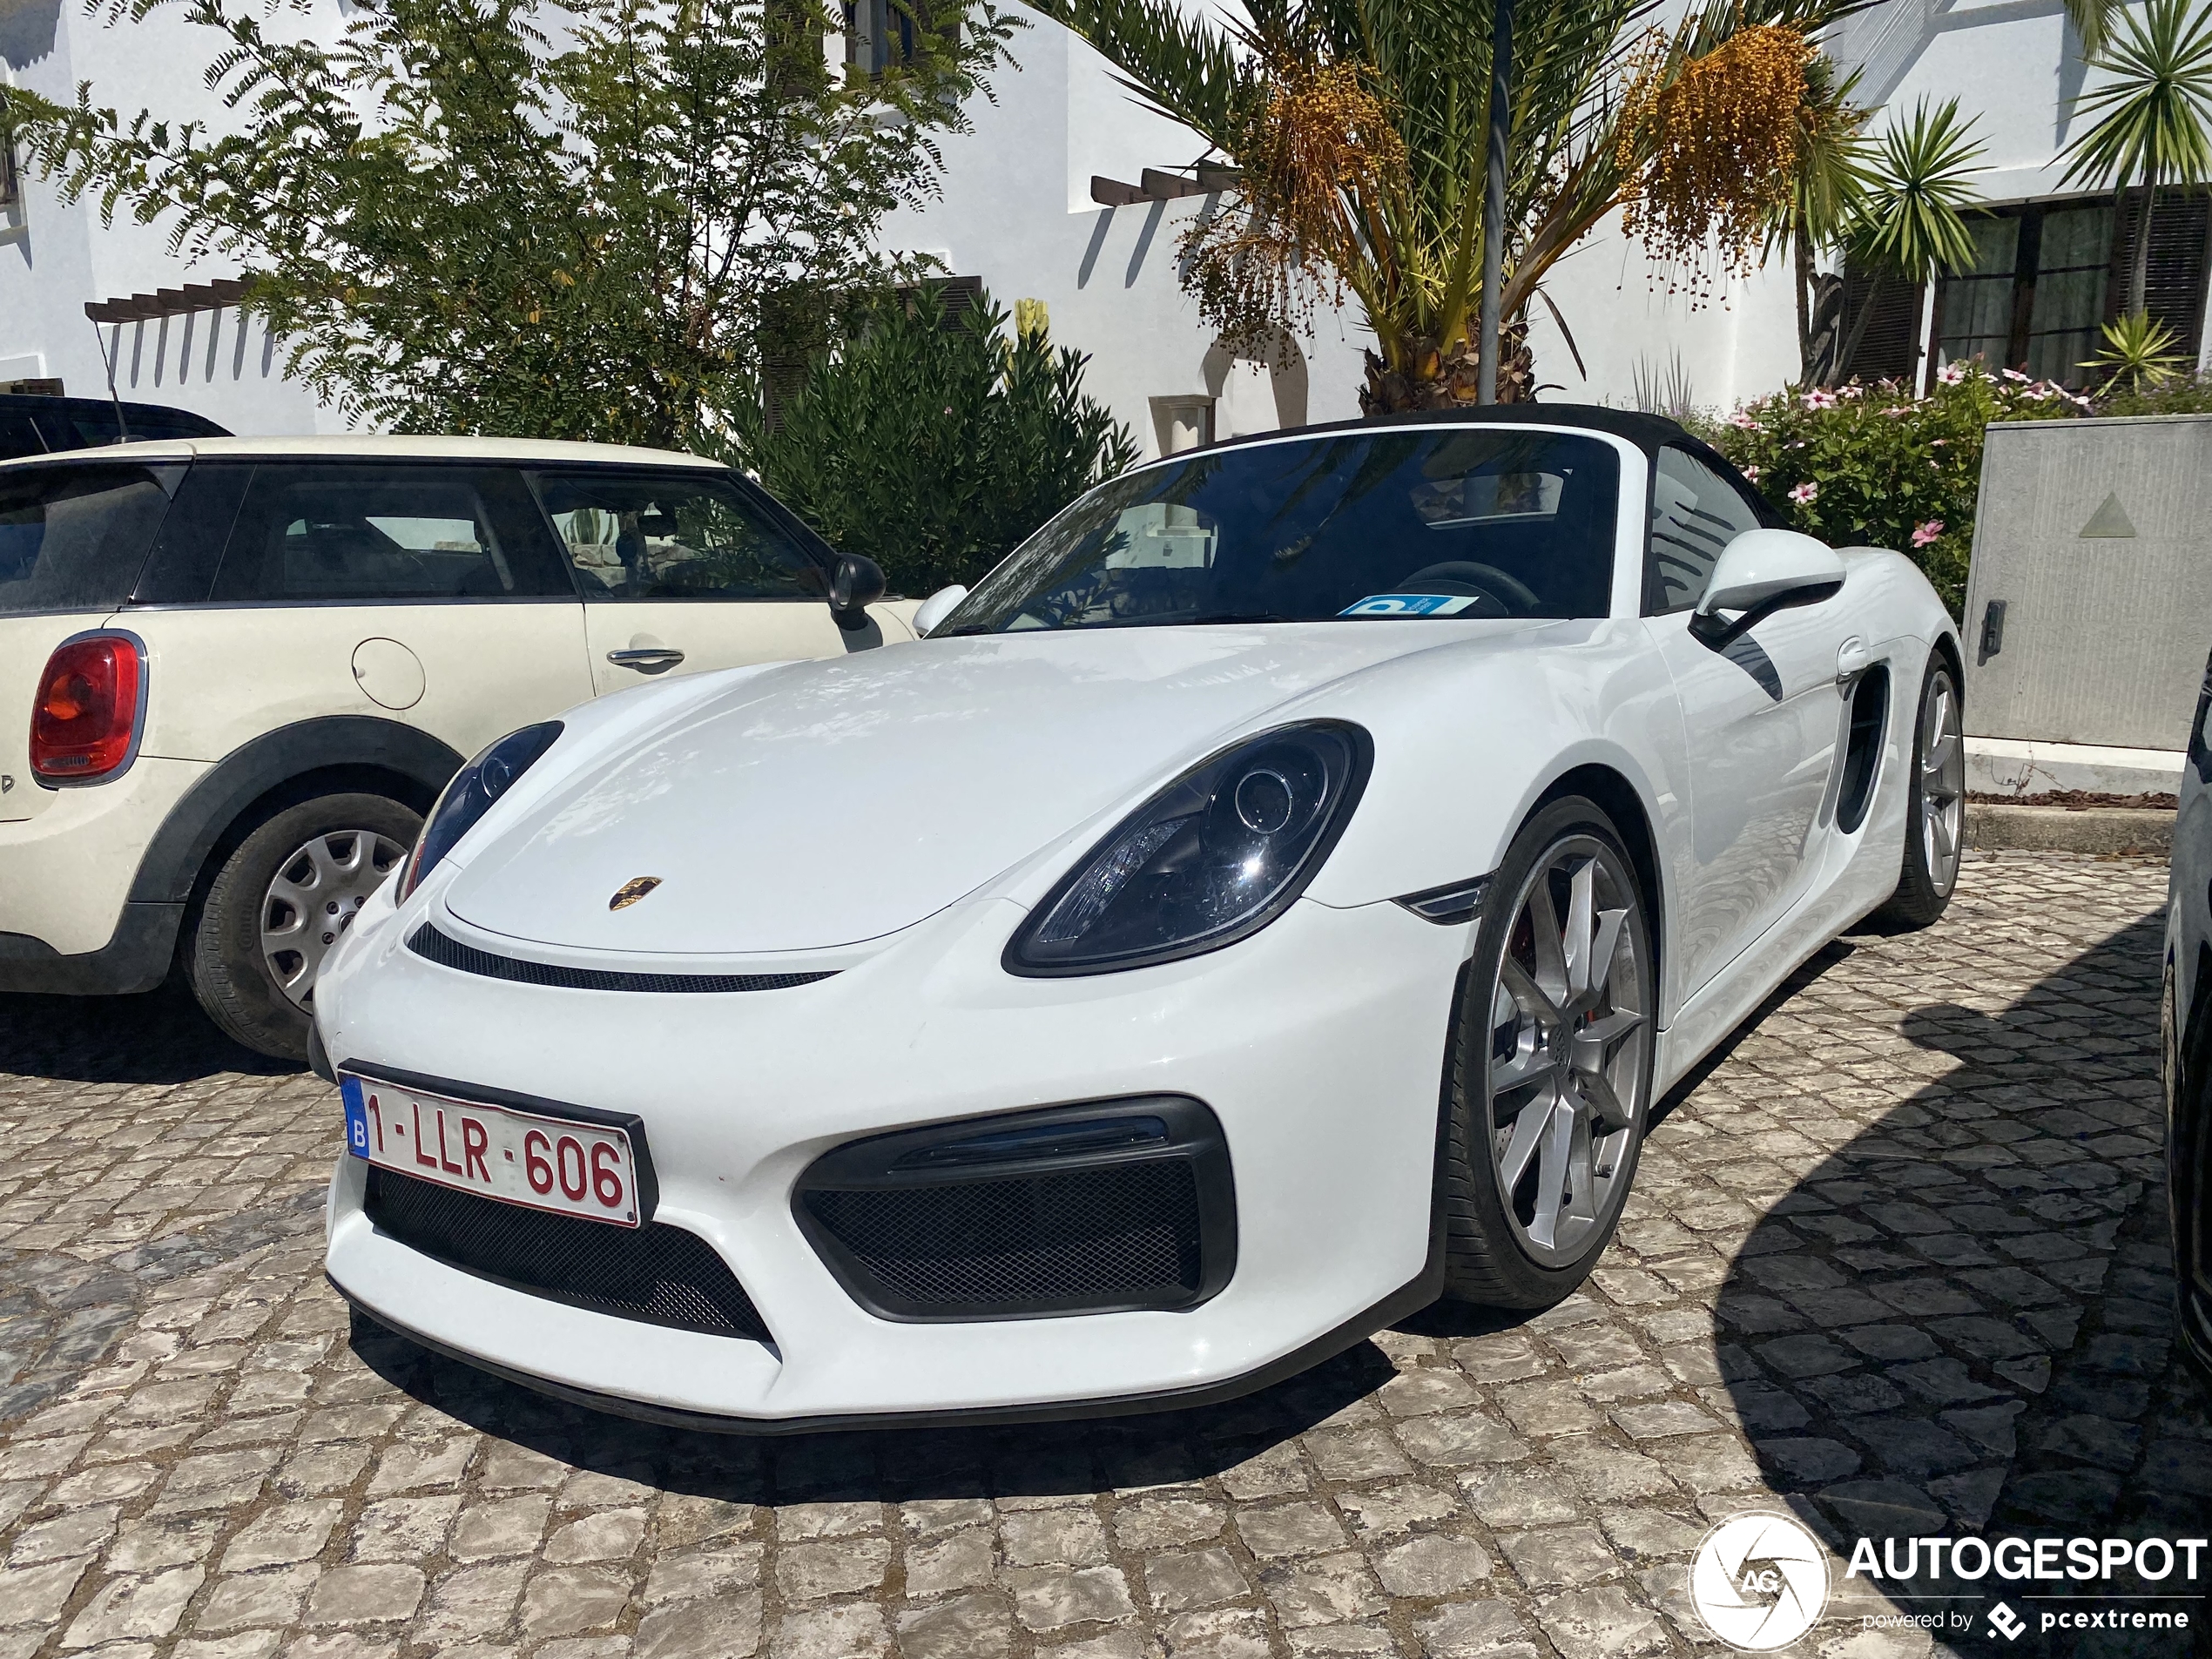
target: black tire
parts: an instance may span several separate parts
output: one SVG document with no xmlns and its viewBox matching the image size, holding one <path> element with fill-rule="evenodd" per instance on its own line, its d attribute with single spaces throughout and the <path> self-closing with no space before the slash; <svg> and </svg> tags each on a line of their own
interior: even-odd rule
<svg viewBox="0 0 2212 1659">
<path fill-rule="evenodd" d="M 1641 880 L 1612 820 L 1595 801 L 1572 796 L 1546 805 L 1519 831 L 1490 884 L 1455 1017 L 1441 1169 L 1447 1299 L 1493 1307 L 1535 1310 L 1555 1305 L 1581 1285 L 1613 1235 L 1634 1177 L 1650 1104 L 1658 969 Z M 1510 947 L 1525 986 L 1532 981 L 1524 959 L 1539 962 L 1534 980 L 1557 979 L 1535 954 L 1535 888 L 1541 871 L 1551 915 L 1561 914 L 1554 893 L 1568 893 L 1565 933 L 1574 934 L 1574 899 L 1582 862 L 1591 866 L 1592 918 L 1623 911 L 1610 952 L 1601 951 L 1608 924 L 1598 919 L 1583 936 L 1585 961 L 1606 956 L 1602 984 L 1575 991 L 1573 964 L 1564 959 L 1554 1025 L 1536 1018 L 1506 981 L 1504 961 Z M 1551 1187 L 1571 1195 L 1581 1175 L 1586 1214 L 1541 1225 L 1542 1191 L 1554 1167 L 1567 1173 Z M 1607 1106 L 1624 1121 L 1596 1116 L 1586 1066 L 1556 1058 L 1561 1052 L 1594 1056 Z M 1552 1161 L 1549 1128 L 1563 1122 L 1581 1128 Z M 1522 1150 L 1523 1117 L 1540 1109 L 1551 1116 L 1530 1121 L 1545 1136 Z M 1524 1073 L 1529 1081 L 1494 1090 L 1494 1081 Z M 1505 1166 L 1519 1152 L 1521 1172 L 1509 1185 Z M 1572 1167 L 1576 1146 L 1588 1147 L 1586 1170 Z M 1605 1035 L 1604 1026 L 1630 1022 L 1616 1037 Z"/>
<path fill-rule="evenodd" d="M 1899 880 L 1894 893 L 1871 918 L 1878 927 L 1891 931 L 1914 931 L 1931 926 L 1943 914 L 1956 887 L 1964 838 L 1964 765 L 1959 698 L 1955 673 L 1940 653 L 1932 656 L 1925 673 L 1916 713 L 1915 733 L 1906 785 L 1906 814 Z M 1931 755 L 1931 745 L 1946 745 L 1941 753 Z M 1949 847 L 1939 845 L 1947 833 Z"/>
<path fill-rule="evenodd" d="M 385 878 L 420 833 L 421 817 L 401 802 L 367 792 L 320 796 L 278 812 L 252 831 L 223 861 L 209 887 L 184 945 L 185 969 L 198 1001 L 218 1027 L 242 1045 L 265 1055 L 298 1062 L 307 1059 L 314 969 L 363 899 Z M 287 914 L 277 887 L 282 875 L 287 894 L 313 894 L 313 932 L 301 934 L 300 954 L 267 949 L 264 927 Z M 326 862 L 318 865 L 308 849 L 320 846 Z M 340 860 L 334 876 L 327 860 L 334 850 Z M 289 878 L 303 874 L 314 880 L 298 883 Z M 291 973 L 290 988 L 279 973 Z"/>
</svg>

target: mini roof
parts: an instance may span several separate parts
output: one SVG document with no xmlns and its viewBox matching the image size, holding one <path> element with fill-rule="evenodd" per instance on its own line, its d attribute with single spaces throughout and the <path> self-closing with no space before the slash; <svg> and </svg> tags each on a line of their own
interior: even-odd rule
<svg viewBox="0 0 2212 1659">
<path fill-rule="evenodd" d="M 0 466 L 41 465 L 65 462 L 105 464 L 233 458 L 372 461 L 428 460 L 499 462 L 536 464 L 631 464 L 725 469 L 724 463 L 691 454 L 616 445 L 513 438 L 337 435 L 155 440 L 24 457 Z"/>
</svg>

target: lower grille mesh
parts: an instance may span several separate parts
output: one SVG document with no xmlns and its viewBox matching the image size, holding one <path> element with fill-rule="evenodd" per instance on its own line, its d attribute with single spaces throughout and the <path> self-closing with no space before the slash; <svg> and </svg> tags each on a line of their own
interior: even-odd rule
<svg viewBox="0 0 2212 1659">
<path fill-rule="evenodd" d="M 975 1182 L 887 1189 L 807 1190 L 802 1199 L 813 1219 L 887 1295 L 879 1299 L 917 1312 L 963 1310 L 1002 1314 L 1062 1308 L 1171 1304 L 1197 1296 L 1202 1279 L 1199 1203 L 1193 1168 L 1188 1159 L 1166 1158 Z"/>
<path fill-rule="evenodd" d="M 534 1294 L 644 1322 L 765 1341 L 769 1334 L 748 1296 L 721 1258 L 704 1239 L 681 1228 L 653 1223 L 631 1230 L 503 1204 L 374 1166 L 368 1170 L 365 1211 L 379 1230 L 436 1259 Z"/>
</svg>

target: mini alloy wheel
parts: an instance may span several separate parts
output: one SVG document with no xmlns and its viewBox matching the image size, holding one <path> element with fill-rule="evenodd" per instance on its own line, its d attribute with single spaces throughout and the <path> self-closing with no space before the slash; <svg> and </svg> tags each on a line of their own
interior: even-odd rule
<svg viewBox="0 0 2212 1659">
<path fill-rule="evenodd" d="M 407 846 L 369 829 L 340 829 L 314 835 L 284 860 L 268 887 L 261 907 L 260 944 L 264 961 L 280 990 L 297 1007 L 311 1009 L 314 981 L 323 958 L 350 926 L 358 910 L 408 855 Z"/>
<path fill-rule="evenodd" d="M 347 932 L 363 903 L 404 860 L 421 828 L 418 812 L 402 802 L 361 791 L 314 797 L 283 808 L 258 823 L 221 859 L 187 921 L 179 954 L 196 999 L 218 1026 L 238 1042 L 265 1055 L 298 1062 L 307 1057 L 315 982 L 330 951 Z"/>
</svg>

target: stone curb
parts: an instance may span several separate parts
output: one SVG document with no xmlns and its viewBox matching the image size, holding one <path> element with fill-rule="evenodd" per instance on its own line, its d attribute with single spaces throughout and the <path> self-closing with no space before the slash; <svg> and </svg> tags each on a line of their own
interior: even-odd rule
<svg viewBox="0 0 2212 1659">
<path fill-rule="evenodd" d="M 1974 850 L 2059 851 L 2088 853 L 2170 853 L 2175 813 L 2170 811 L 2133 807 L 2069 808 L 1968 802 L 1966 810 L 1966 844 Z"/>
</svg>

